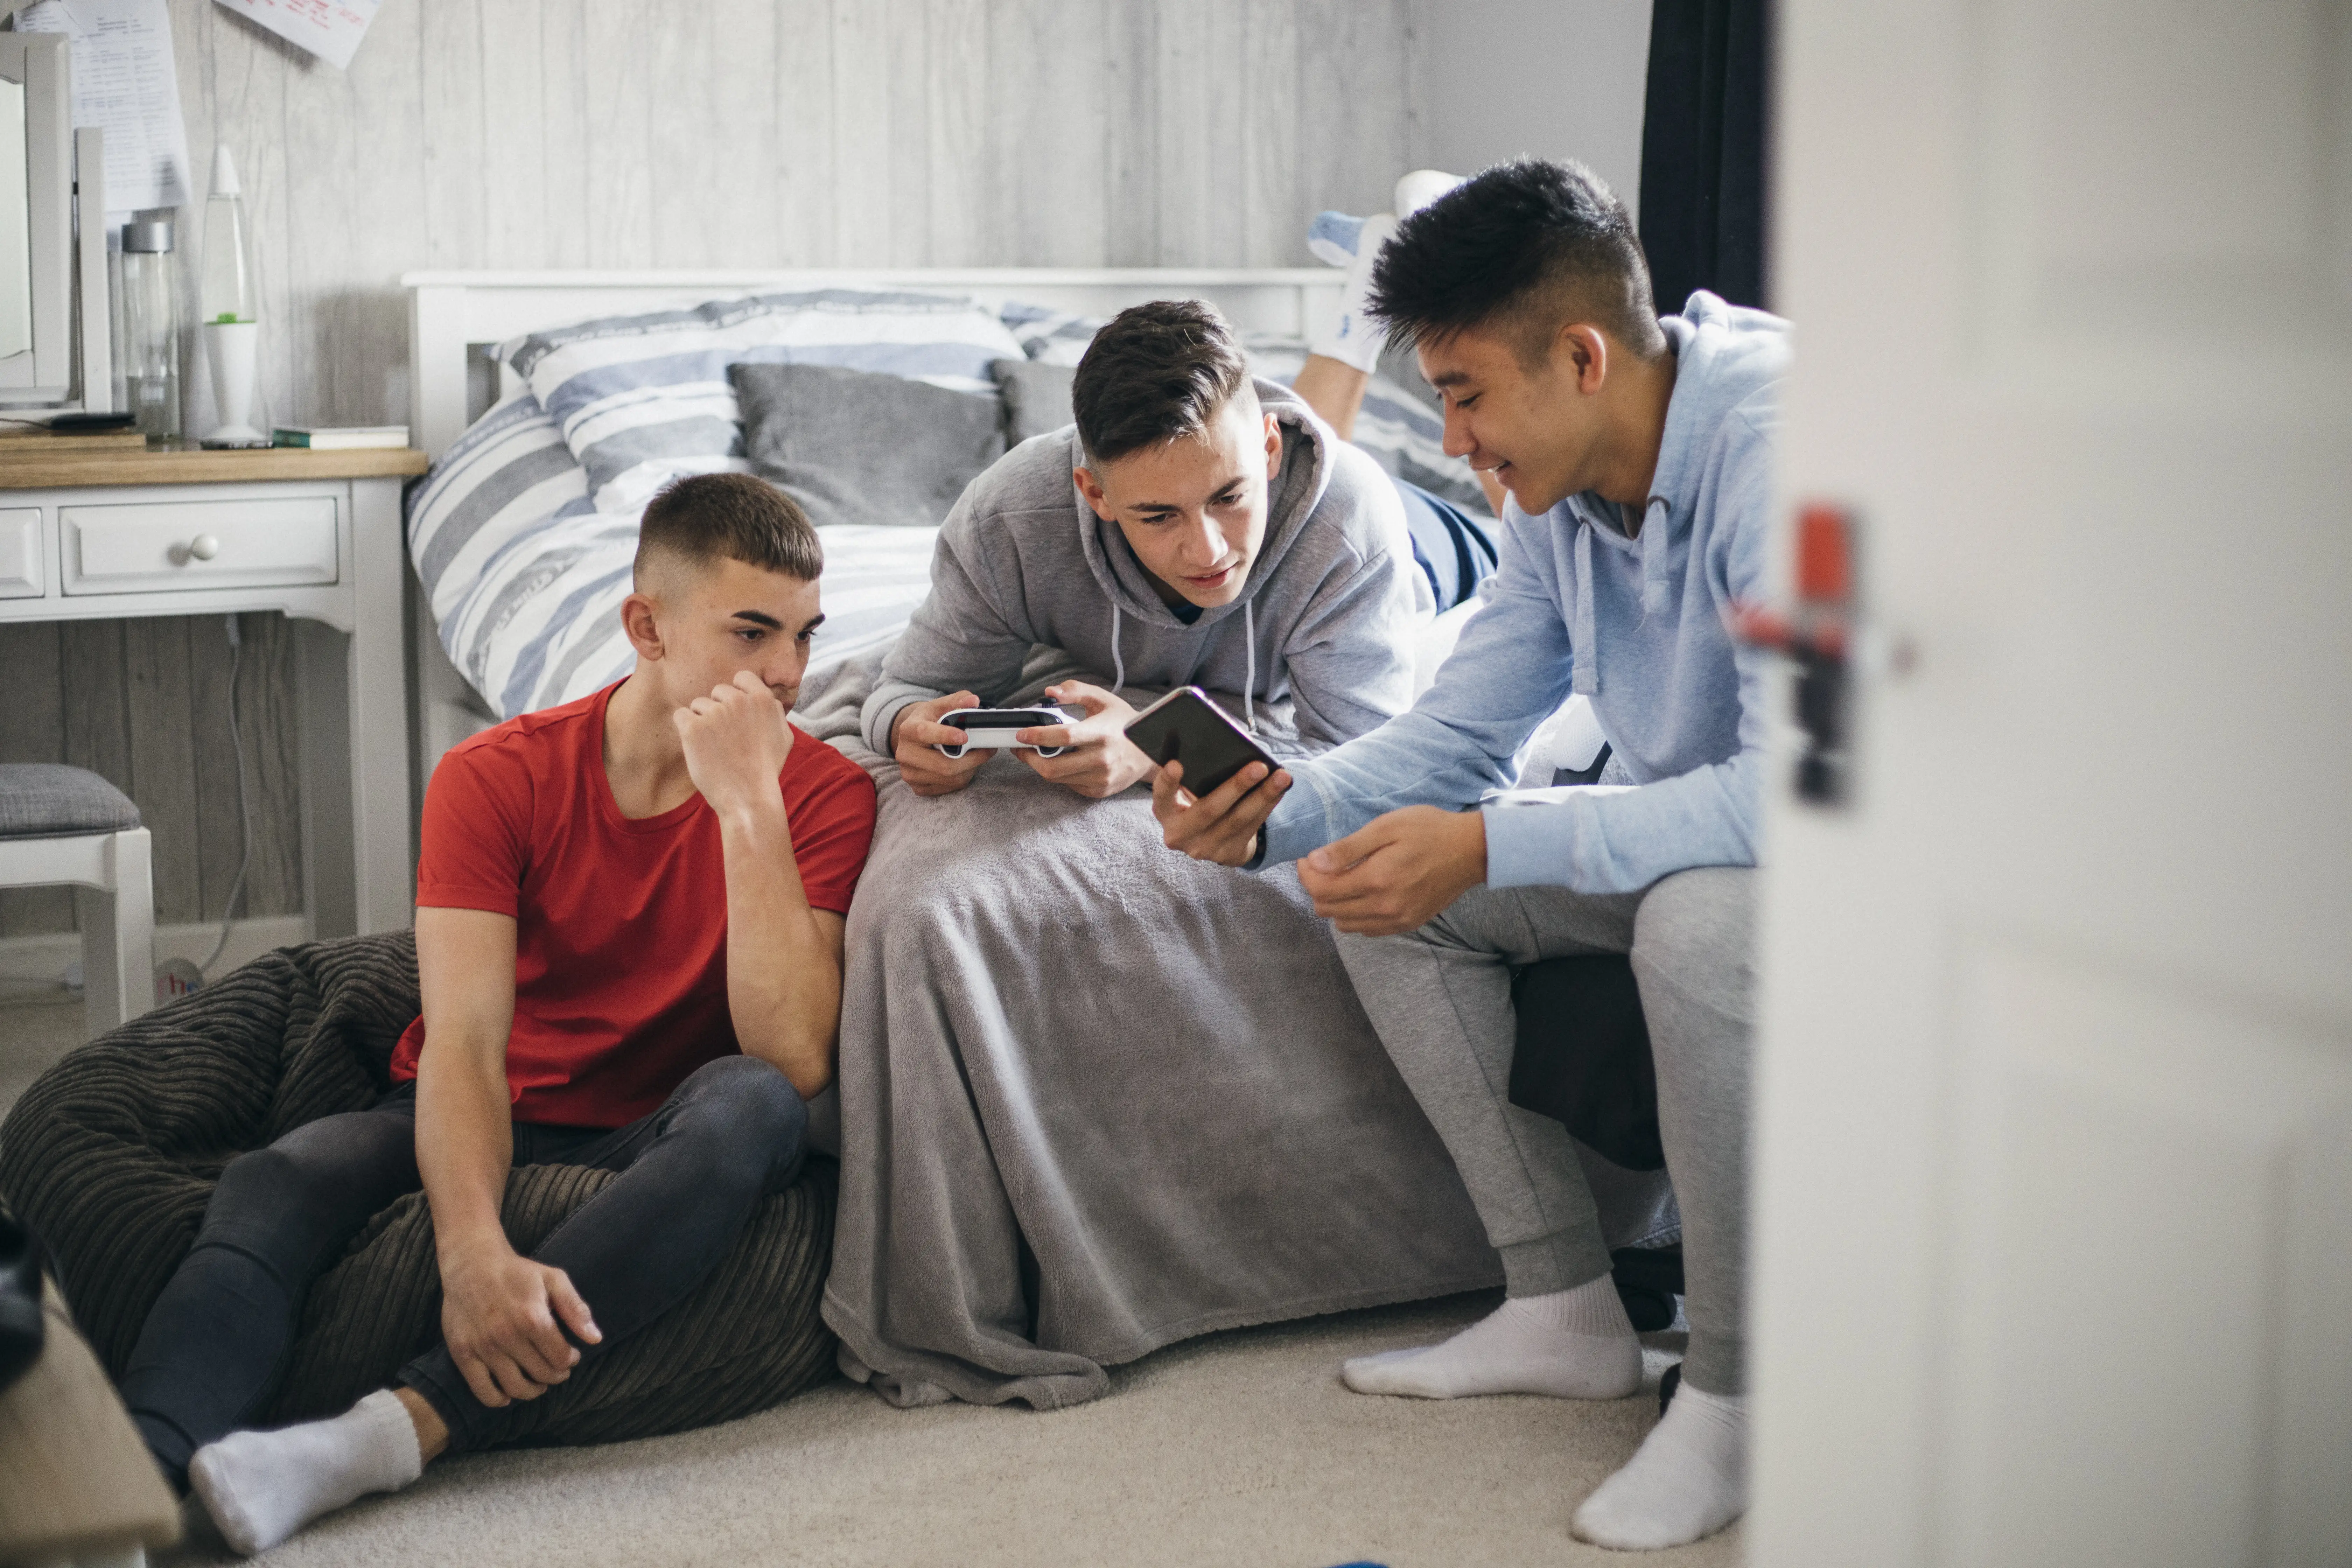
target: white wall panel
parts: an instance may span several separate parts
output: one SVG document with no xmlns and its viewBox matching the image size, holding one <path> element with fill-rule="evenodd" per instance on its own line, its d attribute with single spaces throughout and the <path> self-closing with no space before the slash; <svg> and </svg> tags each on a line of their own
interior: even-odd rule
<svg viewBox="0 0 2352 1568">
<path fill-rule="evenodd" d="M 1324 205 L 1374 211 L 1406 162 L 1412 103 L 1407 0 L 386 0 L 347 73 L 323 64 L 205 0 L 169 0 L 190 150 L 201 183 L 217 140 L 233 147 L 243 176 L 264 292 L 260 377 L 268 416 L 280 423 L 389 423 L 407 417 L 406 312 L 397 277 L 423 268 L 574 268 L 900 266 L 1306 265 L 1305 224 Z M 189 713 L 184 684 L 158 679 L 200 648 L 198 701 L 216 687 L 217 626 L 173 621 L 131 637 L 123 626 L 25 629 L 5 641 L 35 664 L 7 703 L 8 758 L 98 764 L 133 790 L 155 826 L 159 910 L 173 921 L 216 912 L 236 840 L 234 801 L 182 783 L 234 777 L 224 722 Z M 289 910 L 297 885 L 290 748 L 273 717 L 291 709 L 287 661 L 249 656 L 242 682 L 262 809 L 252 910 Z M 0 894 L 0 935 L 68 928 L 68 904 L 38 892 Z M 173 738 L 170 756 L 117 757 L 76 738 L 98 712 L 133 732 Z M 191 430 L 216 423 L 193 327 L 184 393 Z M 180 213 L 186 314 L 193 322 L 202 201 Z M 155 655 L 126 669 L 125 646 Z"/>
</svg>

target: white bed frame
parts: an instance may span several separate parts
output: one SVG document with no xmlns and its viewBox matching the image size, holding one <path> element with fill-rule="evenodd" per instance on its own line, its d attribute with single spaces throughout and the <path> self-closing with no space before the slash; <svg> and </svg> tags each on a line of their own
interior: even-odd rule
<svg viewBox="0 0 2352 1568">
<path fill-rule="evenodd" d="M 497 343 L 530 331 L 598 316 L 688 306 L 736 294 L 828 286 L 898 287 L 968 295 L 992 306 L 1013 300 L 1102 316 L 1154 299 L 1197 298 L 1213 302 L 1244 331 L 1300 336 L 1337 307 L 1344 275 L 1334 268 L 1037 268 L 576 272 L 425 271 L 401 278 L 410 299 L 411 438 L 436 459 L 503 391 L 503 369 L 489 353 Z M 444 654 L 411 568 L 408 578 L 415 633 L 411 671 L 415 713 L 414 803 L 421 805 L 423 782 L 448 747 L 493 722 L 489 713 Z"/>
</svg>

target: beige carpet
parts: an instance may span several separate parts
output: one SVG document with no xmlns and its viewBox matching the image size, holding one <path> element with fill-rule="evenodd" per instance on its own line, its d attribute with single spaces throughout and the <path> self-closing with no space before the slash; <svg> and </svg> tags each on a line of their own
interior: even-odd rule
<svg viewBox="0 0 2352 1568">
<path fill-rule="evenodd" d="M 1679 1335 L 1653 1336 L 1644 1394 L 1603 1405 L 1516 1397 L 1443 1403 L 1365 1398 L 1347 1392 L 1334 1375 L 1341 1357 L 1436 1338 L 1483 1312 L 1491 1297 L 1470 1297 L 1222 1334 L 1171 1348 L 1115 1373 L 1106 1399 L 1058 1414 L 961 1406 L 898 1412 L 852 1384 L 835 1384 L 772 1412 L 701 1432 L 598 1448 L 495 1454 L 450 1460 L 402 1496 L 370 1500 L 317 1526 L 267 1558 L 289 1565 L 489 1564 L 561 1568 L 664 1564 L 959 1565 L 1276 1565 L 1313 1568 L 1367 1559 L 1402 1568 L 1593 1563 L 1726 1564 L 1738 1562 L 1738 1529 L 1680 1552 L 1634 1559 L 1581 1545 L 1566 1534 L 1572 1506 L 1636 1447 L 1654 1419 L 1655 1377 L 1679 1350 Z M 79 1007 L 19 1000 L 0 1005 L 0 1105 L 78 1037 Z M 229 1561 L 218 1542 L 202 1532 L 163 1563 Z"/>
</svg>

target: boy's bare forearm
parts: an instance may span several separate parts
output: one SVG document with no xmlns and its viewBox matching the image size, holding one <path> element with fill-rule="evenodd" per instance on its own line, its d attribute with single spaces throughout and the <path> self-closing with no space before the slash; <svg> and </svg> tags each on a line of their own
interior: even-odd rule
<svg viewBox="0 0 2352 1568">
<path fill-rule="evenodd" d="M 444 1052 L 428 1047 L 419 1063 L 416 1143 L 420 1176 L 435 1224 L 437 1254 L 443 1262 L 491 1242 L 506 1245 L 500 1215 L 505 1183 L 512 1162 L 511 1110 L 501 1050 L 485 1061 L 482 1053 L 457 1047 Z"/>
<path fill-rule="evenodd" d="M 425 907 L 416 912 L 416 933 L 425 1037 L 417 1073 L 416 1149 L 420 1176 L 435 1222 L 436 1250 L 443 1262 L 488 1242 L 506 1245 L 499 1215 L 512 1153 L 512 1103 L 505 1066 L 515 1002 L 515 923 L 512 918 L 476 910 Z"/>
<path fill-rule="evenodd" d="M 813 1096 L 832 1082 L 841 999 L 841 967 L 833 943 L 808 900 L 793 849 L 789 817 L 781 796 L 719 814 L 728 907 L 727 968 L 730 1016 L 741 1050 L 778 1067 L 803 1097 Z"/>
</svg>

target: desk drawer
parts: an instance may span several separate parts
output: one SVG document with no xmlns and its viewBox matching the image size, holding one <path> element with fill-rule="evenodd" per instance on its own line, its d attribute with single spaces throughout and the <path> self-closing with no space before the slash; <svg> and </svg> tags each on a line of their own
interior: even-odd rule
<svg viewBox="0 0 2352 1568">
<path fill-rule="evenodd" d="M 339 581 L 339 555 L 336 501 L 330 496 L 221 500 L 73 505 L 61 508 L 63 591 L 68 595 L 212 588 L 326 584 Z"/>
<path fill-rule="evenodd" d="M 41 512 L 38 508 L 0 509 L 0 599 L 37 598 L 45 592 L 40 525 Z"/>
</svg>

